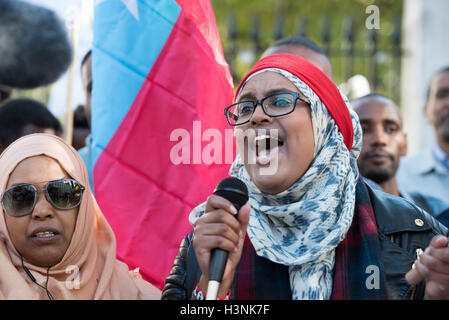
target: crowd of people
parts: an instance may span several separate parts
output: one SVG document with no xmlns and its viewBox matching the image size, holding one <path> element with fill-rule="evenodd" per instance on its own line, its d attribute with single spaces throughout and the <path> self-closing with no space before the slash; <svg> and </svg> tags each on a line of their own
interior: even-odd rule
<svg viewBox="0 0 449 320">
<path fill-rule="evenodd" d="M 93 191 L 91 155 L 91 137 L 92 51 L 86 53 L 80 66 L 86 102 L 75 111 L 72 146 L 61 139 L 63 129 L 60 122 L 42 103 L 26 98 L 11 98 L 11 91 L 15 84 L 4 80 L 0 66 L 0 109 L 0 204 L 2 211 L 0 222 L 0 299 L 206 299 L 211 252 L 217 248 L 227 251 L 229 255 L 218 292 L 218 299 L 449 299 L 449 252 L 448 246 L 449 205 L 449 67 L 437 69 L 428 86 L 425 116 L 435 129 L 435 143 L 421 154 L 407 157 L 407 140 L 400 109 L 389 97 L 374 92 L 349 101 L 333 82 L 333 69 L 330 60 L 318 45 L 303 37 L 290 37 L 275 42 L 266 50 L 237 87 L 234 103 L 225 109 L 225 118 L 232 127 L 254 133 L 256 149 L 252 149 L 249 140 L 236 138 L 237 153 L 229 174 L 244 182 L 248 189 L 249 201 L 237 211 L 229 200 L 213 194 L 188 215 L 193 229 L 183 240 L 162 291 L 141 278 L 137 269 L 129 270 L 126 264 L 117 260 L 114 234 L 96 202 Z M 367 270 L 373 267 L 378 271 L 374 289 L 366 284 Z M 260 173 L 272 161 L 277 161 L 277 171 L 270 175 Z M 420 280 L 410 284 L 405 276 L 411 269 Z M 73 271 L 71 287 L 67 285 L 67 270 Z M 249 152 L 255 152 L 255 163 L 249 161 Z M 276 130 L 276 139 L 269 135 Z"/>
</svg>

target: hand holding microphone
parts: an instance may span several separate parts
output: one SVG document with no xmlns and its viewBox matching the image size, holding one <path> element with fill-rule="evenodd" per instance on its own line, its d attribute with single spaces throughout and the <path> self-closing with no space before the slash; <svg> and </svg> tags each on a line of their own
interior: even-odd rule
<svg viewBox="0 0 449 320">
<path fill-rule="evenodd" d="M 199 285 L 202 291 L 205 292 L 207 287 L 207 299 L 216 299 L 217 295 L 222 296 L 226 295 L 232 283 L 237 265 L 240 259 L 242 251 L 244 239 L 249 218 L 250 207 L 246 203 L 248 199 L 246 186 L 239 180 L 235 178 L 228 178 L 221 181 L 218 185 L 213 195 L 209 197 L 206 203 L 205 214 L 196 221 L 194 233 L 193 245 L 202 274 Z"/>
<path fill-rule="evenodd" d="M 434 237 L 426 249 L 415 263 L 415 268 L 409 271 L 405 276 L 410 285 L 416 285 L 426 279 L 426 284 L 425 295 L 426 299 L 449 299 L 449 256 L 448 239 L 443 236 L 439 235 Z"/>
</svg>

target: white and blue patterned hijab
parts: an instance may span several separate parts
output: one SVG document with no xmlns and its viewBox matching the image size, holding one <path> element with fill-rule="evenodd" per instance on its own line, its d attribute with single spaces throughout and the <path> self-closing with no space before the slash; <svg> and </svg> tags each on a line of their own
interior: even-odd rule
<svg viewBox="0 0 449 320">
<path fill-rule="evenodd" d="M 276 72 L 289 79 L 310 102 L 311 114 L 315 147 L 313 160 L 308 169 L 300 179 L 285 191 L 275 195 L 262 192 L 254 184 L 245 168 L 241 157 L 237 155 L 229 173 L 245 182 L 248 187 L 251 210 L 247 233 L 257 254 L 274 262 L 289 266 L 289 273 L 292 299 L 330 299 L 332 291 L 332 279 L 336 247 L 345 237 L 351 224 L 355 207 L 355 188 L 358 177 L 357 160 L 362 144 L 362 132 L 357 115 L 349 108 L 354 130 L 354 139 L 351 151 L 345 146 L 343 137 L 324 104 L 310 87 L 297 77 L 289 72 L 275 68 L 267 68 L 252 74 L 245 83 L 255 75 L 267 71 Z M 189 219 L 192 224 L 204 213 L 205 202 L 191 212 Z M 342 95 L 344 101 L 348 106 L 348 99 Z"/>
</svg>

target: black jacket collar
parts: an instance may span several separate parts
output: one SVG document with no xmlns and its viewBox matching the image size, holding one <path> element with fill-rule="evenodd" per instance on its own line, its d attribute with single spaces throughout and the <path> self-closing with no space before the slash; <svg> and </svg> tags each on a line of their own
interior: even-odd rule
<svg viewBox="0 0 449 320">
<path fill-rule="evenodd" d="M 376 216 L 376 220 L 379 232 L 385 235 L 407 231 L 413 231 L 419 232 L 431 230 L 435 223 L 435 222 L 430 215 L 406 199 L 394 196 L 379 190 L 375 190 L 366 184 L 365 186 L 368 190 L 374 211 Z M 407 215 L 397 214 L 399 210 L 407 212 Z M 360 179 L 358 183 L 363 183 Z"/>
</svg>

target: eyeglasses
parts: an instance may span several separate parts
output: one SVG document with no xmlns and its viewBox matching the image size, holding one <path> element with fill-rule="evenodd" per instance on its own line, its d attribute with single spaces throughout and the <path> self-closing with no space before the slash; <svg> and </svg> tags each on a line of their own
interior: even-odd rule
<svg viewBox="0 0 449 320">
<path fill-rule="evenodd" d="M 10 187 L 4 193 L 0 201 L 3 205 L 5 213 L 13 217 L 21 217 L 32 213 L 36 204 L 38 196 L 38 192 L 45 191 L 45 197 L 53 206 L 55 208 L 59 210 L 69 210 L 75 208 L 80 204 L 83 192 L 85 188 L 75 180 L 66 178 L 62 179 L 31 184 L 21 184 Z M 39 184 L 47 182 L 44 188 L 38 190 L 35 185 Z"/>
<path fill-rule="evenodd" d="M 278 117 L 286 115 L 293 112 L 296 106 L 296 101 L 299 100 L 307 104 L 310 104 L 296 92 L 280 92 L 257 100 L 241 101 L 225 108 L 224 113 L 229 124 L 233 126 L 241 125 L 249 122 L 251 117 L 255 111 L 257 105 L 261 105 L 264 113 L 268 116 L 273 117 Z"/>
</svg>

